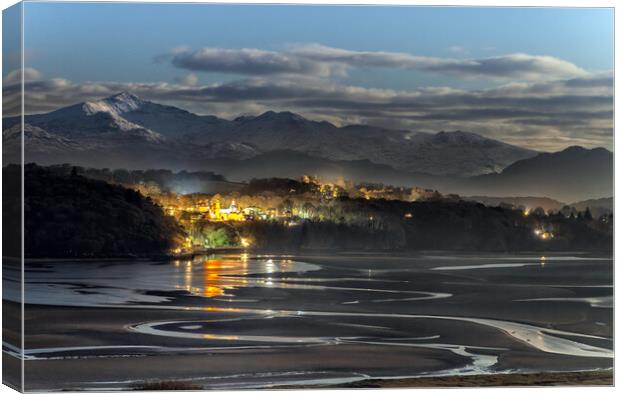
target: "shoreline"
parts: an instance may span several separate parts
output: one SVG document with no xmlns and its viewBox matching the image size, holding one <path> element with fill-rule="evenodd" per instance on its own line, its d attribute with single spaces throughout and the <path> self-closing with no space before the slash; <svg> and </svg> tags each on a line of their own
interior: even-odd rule
<svg viewBox="0 0 620 394">
<path fill-rule="evenodd" d="M 548 386 L 614 386 L 614 373 L 612 368 L 611 370 L 603 370 L 564 372 L 509 373 L 486 374 L 480 375 L 447 376 L 397 378 L 373 378 L 344 383 L 328 384 L 273 385 L 273 389 L 283 390 L 296 389 L 367 388 L 390 388 L 461 387 L 504 387 L 508 386 L 517 387 Z"/>
<path fill-rule="evenodd" d="M 243 251 L 249 252 L 250 250 L 246 248 L 225 247 L 227 248 L 216 248 L 199 250 L 189 253 L 174 255 L 176 254 L 132 255 L 120 256 L 88 257 L 25 257 L 23 261 L 34 263 L 51 263 L 60 261 L 65 262 L 90 262 L 94 261 L 101 262 L 117 262 L 131 260 L 129 261 L 180 260 L 186 260 L 191 259 L 196 256 L 207 255 L 214 253 L 233 253 Z"/>
<path fill-rule="evenodd" d="M 296 255 L 305 255 L 312 256 L 330 252 L 345 256 L 371 254 L 387 254 L 397 256 L 413 256 L 423 254 L 436 255 L 456 253 L 466 255 L 470 254 L 475 255 L 483 254 L 500 256 L 505 255 L 519 256 L 538 255 L 546 252 L 536 251 L 480 251 L 438 250 L 390 251 L 348 250 L 333 251 L 325 249 L 305 249 L 294 251 L 278 251 L 270 249 L 266 249 L 235 247 L 223 247 L 219 248 L 203 249 L 178 255 L 170 254 L 136 255 L 97 257 L 26 257 L 22 259 L 27 263 L 52 263 L 60 261 L 65 262 L 88 262 L 97 261 L 112 262 L 123 261 L 186 260 L 193 259 L 194 257 L 220 253 L 236 253 L 269 254 L 282 253 Z M 613 254 L 609 254 L 605 251 L 545 251 L 551 255 L 585 255 L 609 258 L 613 258 Z M 3 261 L 9 264 L 14 263 L 19 264 L 22 260 L 4 256 Z"/>
</svg>

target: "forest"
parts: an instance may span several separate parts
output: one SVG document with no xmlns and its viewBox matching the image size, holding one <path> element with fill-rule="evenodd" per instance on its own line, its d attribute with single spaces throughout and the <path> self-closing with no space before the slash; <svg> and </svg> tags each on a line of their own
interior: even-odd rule
<svg viewBox="0 0 620 394">
<path fill-rule="evenodd" d="M 130 188 L 80 175 L 77 167 L 66 171 L 29 164 L 25 166 L 25 257 L 82 257 L 161 256 L 187 243 L 187 239 L 210 248 L 225 247 L 250 247 L 256 250 L 283 251 L 337 250 L 344 251 L 384 251 L 405 252 L 421 250 L 480 251 L 506 252 L 524 251 L 611 251 L 613 243 L 612 214 L 594 218 L 588 209 L 575 215 L 536 209 L 528 212 L 508 206 L 489 207 L 479 203 L 433 193 L 429 198 L 409 201 L 342 196 L 327 198 L 306 183 L 286 179 L 254 180 L 236 191 L 219 196 L 223 203 L 235 199 L 246 206 L 273 207 L 281 212 L 289 212 L 288 216 L 269 220 L 221 221 L 197 220 L 183 225 L 172 216 L 167 216 L 155 201 Z M 3 167 L 4 180 L 9 181 L 20 176 L 20 166 Z M 4 206 L 19 207 L 19 193 L 5 193 Z"/>
<path fill-rule="evenodd" d="M 236 192 L 218 195 L 224 206 L 235 200 L 239 206 L 253 206 L 289 213 L 287 217 L 275 220 L 226 223 L 198 222 L 190 226 L 193 239 L 210 238 L 204 243 L 215 246 L 238 245 L 240 238 L 247 239 L 255 248 L 277 250 L 313 250 L 320 249 L 343 250 L 386 250 L 394 251 L 443 250 L 512 252 L 517 251 L 610 251 L 613 243 L 613 214 L 606 214 L 594 217 L 588 207 L 578 212 L 573 209 L 547 210 L 540 207 L 531 209 L 505 204 L 489 206 L 473 201 L 465 201 L 454 195 L 445 196 L 436 191 L 431 191 L 424 196 L 414 192 L 404 194 L 408 201 L 402 199 L 353 197 L 351 192 L 335 198 L 320 192 L 317 184 L 287 179 L 254 179 Z M 383 185 L 374 186 L 383 189 L 391 189 Z"/>
<path fill-rule="evenodd" d="M 54 172 L 49 169 L 29 164 L 24 167 L 24 200 L 25 253 L 26 257 L 84 257 L 151 256 L 163 254 L 182 242 L 185 234 L 183 230 L 174 219 L 164 214 L 161 208 L 150 199 L 133 190 L 77 175 L 75 171 L 67 175 Z M 8 166 L 3 169 L 3 176 L 13 177 L 20 176 L 20 166 Z"/>
<path fill-rule="evenodd" d="M 360 251 L 401 251 L 432 250 L 514 252 L 519 251 L 612 251 L 613 233 L 611 217 L 606 216 L 596 219 L 587 213 L 566 217 L 560 213 L 549 215 L 543 212 L 533 212 L 526 216 L 521 211 L 497 207 L 487 207 L 479 203 L 460 201 L 422 201 L 412 202 L 339 198 L 324 206 L 316 207 L 308 202 L 304 203 L 305 209 L 323 212 L 320 217 L 310 213 L 311 219 L 284 221 L 253 221 L 205 224 L 200 222 L 193 226 L 195 236 L 211 237 L 218 242 L 217 246 L 238 245 L 240 237 L 246 239 L 256 248 L 273 251 L 325 250 Z M 294 205 L 294 198 L 287 203 Z"/>
</svg>

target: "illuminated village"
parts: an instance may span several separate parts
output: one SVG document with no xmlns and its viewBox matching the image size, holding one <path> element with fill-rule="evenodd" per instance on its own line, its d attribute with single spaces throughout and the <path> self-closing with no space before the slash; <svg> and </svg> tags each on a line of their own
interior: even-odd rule
<svg viewBox="0 0 620 394">
<path fill-rule="evenodd" d="M 407 203 L 436 201 L 457 203 L 462 200 L 456 195 L 442 195 L 438 191 L 416 187 L 400 187 L 378 184 L 356 184 L 341 178 L 331 181 L 325 181 L 318 177 L 306 175 L 297 180 L 285 179 L 258 179 L 242 185 L 236 190 L 217 193 L 180 193 L 169 190 L 163 191 L 160 186 L 152 182 L 140 182 L 130 186 L 161 206 L 166 215 L 173 217 L 185 230 L 187 234 L 182 243 L 173 250 L 174 254 L 192 253 L 220 248 L 238 248 L 245 249 L 256 245 L 255 235 L 257 231 L 272 231 L 275 227 L 291 231 L 302 228 L 304 224 L 329 223 L 361 227 L 372 231 L 399 233 L 393 229 L 416 221 L 416 207 Z M 557 227 L 554 223 L 555 218 L 565 218 L 560 213 L 514 206 L 509 209 L 519 212 L 522 222 L 519 226 L 527 226 L 531 238 L 547 243 L 557 237 Z M 386 216 L 385 212 L 373 211 L 375 205 L 388 204 L 390 201 L 403 203 L 407 210 L 392 212 Z M 399 220 L 401 224 L 394 225 L 394 220 Z"/>
<path fill-rule="evenodd" d="M 340 198 L 360 198 L 366 200 L 394 200 L 411 202 L 436 198 L 459 198 L 455 196 L 441 196 L 437 191 L 416 187 L 410 188 L 371 184 L 354 184 L 341 178 L 333 182 L 323 181 L 320 177 L 306 175 L 294 182 L 292 186 L 284 190 L 280 184 L 275 187 L 279 192 L 264 190 L 251 194 L 240 192 L 208 194 L 202 193 L 181 194 L 170 191 L 162 191 L 158 185 L 151 182 L 142 182 L 129 186 L 147 196 L 161 206 L 166 214 L 175 218 L 189 233 L 182 247 L 175 249 L 174 253 L 179 253 L 220 246 L 221 242 L 202 236 L 195 229 L 206 223 L 232 224 L 246 222 L 271 222 L 290 227 L 295 227 L 309 220 L 331 220 L 334 215 L 333 208 L 334 202 Z M 252 245 L 251 238 L 238 236 L 236 244 L 244 248 Z M 403 219 L 413 219 L 413 212 L 407 212 L 402 215 Z M 365 219 L 372 222 L 375 218 L 369 214 Z"/>
<path fill-rule="evenodd" d="M 305 193 L 298 194 L 294 188 L 288 190 L 289 198 L 283 198 L 279 195 L 266 193 L 260 196 L 249 196 L 234 192 L 228 195 L 195 193 L 191 194 L 180 194 L 173 192 L 162 192 L 158 186 L 143 183 L 132 186 L 144 195 L 150 197 L 162 206 L 166 214 L 173 216 L 183 223 L 191 223 L 203 220 L 218 222 L 242 221 L 253 220 L 283 221 L 292 226 L 296 221 L 313 218 L 315 213 L 309 205 L 301 206 L 295 204 L 296 200 L 312 201 L 321 204 L 342 197 L 408 201 L 412 202 L 422 199 L 428 199 L 442 196 L 437 192 L 429 189 L 396 187 L 380 185 L 354 185 L 350 182 L 344 181 L 333 183 L 323 182 L 317 177 L 304 176 L 300 179 L 302 184 L 310 186 Z M 294 194 L 301 198 L 293 198 Z"/>
</svg>

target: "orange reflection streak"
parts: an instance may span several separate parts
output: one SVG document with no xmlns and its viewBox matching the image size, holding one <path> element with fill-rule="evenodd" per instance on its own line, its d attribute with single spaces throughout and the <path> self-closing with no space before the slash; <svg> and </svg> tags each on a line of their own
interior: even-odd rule
<svg viewBox="0 0 620 394">
<path fill-rule="evenodd" d="M 225 291 L 230 289 L 247 286 L 249 282 L 247 278 L 249 261 L 247 253 L 231 259 L 223 259 L 213 256 L 200 258 L 195 260 L 181 263 L 178 261 L 173 262 L 175 268 L 181 275 L 182 282 L 177 285 L 177 288 L 182 288 L 194 294 L 209 298 L 224 296 L 231 296 L 231 294 L 226 294 Z M 202 286 L 196 283 L 191 280 L 196 279 L 200 280 L 202 276 Z M 202 273 L 198 272 L 199 269 L 202 269 Z"/>
<path fill-rule="evenodd" d="M 204 334 L 203 337 L 205 339 L 225 340 L 238 340 L 239 338 L 238 336 L 230 335 L 224 335 L 208 334 Z"/>
<path fill-rule="evenodd" d="M 239 313 L 244 312 L 244 310 L 239 308 L 218 307 L 209 306 L 210 307 L 205 307 L 201 308 L 202 310 L 212 312 L 234 312 Z"/>
<path fill-rule="evenodd" d="M 223 262 L 222 260 L 206 260 L 203 265 L 203 296 L 208 297 L 215 297 L 224 295 L 224 290 L 222 282 L 221 284 L 220 272 L 222 268 Z"/>
</svg>

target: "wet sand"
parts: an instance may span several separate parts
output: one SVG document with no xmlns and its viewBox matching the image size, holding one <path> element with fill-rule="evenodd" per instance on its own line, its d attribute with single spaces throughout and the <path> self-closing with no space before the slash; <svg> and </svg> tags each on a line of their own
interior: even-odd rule
<svg viewBox="0 0 620 394">
<path fill-rule="evenodd" d="M 40 263 L 27 269 L 26 342 L 26 378 L 28 390 L 98 389 L 133 388 L 152 382 L 167 381 L 213 389 L 322 385 L 393 385 L 414 386 L 421 382 L 443 386 L 459 384 L 529 384 L 526 378 L 505 372 L 577 371 L 612 368 L 613 324 L 611 302 L 612 260 L 598 257 L 547 256 L 542 263 L 538 256 L 385 256 L 381 255 L 287 256 L 253 256 L 228 255 L 188 262 L 133 262 L 131 266 L 109 261 L 87 267 L 72 263 Z M 568 384 L 608 378 L 580 374 L 562 375 Z"/>
</svg>

